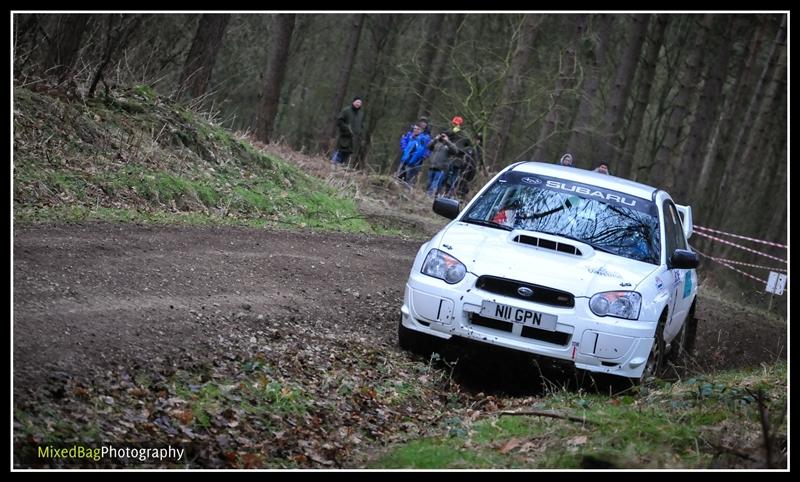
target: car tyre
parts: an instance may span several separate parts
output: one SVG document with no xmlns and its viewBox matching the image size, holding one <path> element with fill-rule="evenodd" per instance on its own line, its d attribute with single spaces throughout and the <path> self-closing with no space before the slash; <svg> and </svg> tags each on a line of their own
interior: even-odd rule
<svg viewBox="0 0 800 482">
<path fill-rule="evenodd" d="M 415 331 L 405 327 L 402 323 L 402 314 L 401 319 L 398 324 L 398 343 L 400 348 L 407 351 L 424 356 L 429 354 L 432 350 L 431 341 L 429 336 Z"/>
<path fill-rule="evenodd" d="M 696 300 L 692 303 L 686 323 L 686 329 L 684 341 L 684 357 L 687 358 L 693 355 L 695 350 L 698 324 L 698 321 L 695 315 L 696 311 Z"/>
<path fill-rule="evenodd" d="M 661 376 L 665 363 L 666 351 L 666 344 L 664 340 L 663 333 L 666 320 L 667 312 L 665 311 L 658 323 L 654 338 L 654 341 L 647 359 L 642 375 L 640 377 L 631 380 L 635 385 L 639 385 L 645 382 L 647 379 Z"/>
<path fill-rule="evenodd" d="M 673 341 L 667 360 L 676 371 L 680 373 L 685 367 L 689 357 L 693 354 L 696 340 L 697 322 L 695 315 L 695 302 L 691 307 L 688 315 L 680 331 Z"/>
</svg>

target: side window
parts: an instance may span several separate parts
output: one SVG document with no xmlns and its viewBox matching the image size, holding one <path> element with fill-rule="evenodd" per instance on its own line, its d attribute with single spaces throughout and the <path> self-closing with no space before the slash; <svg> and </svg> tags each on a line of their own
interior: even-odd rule
<svg viewBox="0 0 800 482">
<path fill-rule="evenodd" d="M 666 259 L 670 259 L 669 258 L 676 248 L 675 243 L 675 225 L 672 220 L 669 208 L 669 204 L 664 203 L 663 210 L 665 231 Z"/>
<path fill-rule="evenodd" d="M 669 257 L 677 249 L 687 249 L 686 242 L 683 232 L 680 215 L 673 203 L 667 201 L 664 205 L 664 217 L 666 238 L 667 256 Z"/>
<path fill-rule="evenodd" d="M 676 245 L 677 249 L 687 249 L 687 243 L 684 234 L 682 220 L 680 213 L 677 209 L 674 204 L 670 203 L 669 206 L 673 214 L 676 223 L 675 227 Z"/>
</svg>

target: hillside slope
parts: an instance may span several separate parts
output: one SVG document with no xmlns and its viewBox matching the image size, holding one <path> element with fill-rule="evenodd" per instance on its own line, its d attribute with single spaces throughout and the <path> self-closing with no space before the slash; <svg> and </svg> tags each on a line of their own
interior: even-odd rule
<svg viewBox="0 0 800 482">
<path fill-rule="evenodd" d="M 52 91 L 43 92 L 17 87 L 14 91 L 14 213 L 17 222 L 99 220 L 157 222 L 221 223 L 319 228 L 370 233 L 414 231 L 416 223 L 385 223 L 372 212 L 359 212 L 351 182 L 329 182 L 308 174 L 296 165 L 253 145 L 245 136 L 228 131 L 205 116 L 157 95 L 145 85 L 113 92 L 83 102 Z"/>
</svg>

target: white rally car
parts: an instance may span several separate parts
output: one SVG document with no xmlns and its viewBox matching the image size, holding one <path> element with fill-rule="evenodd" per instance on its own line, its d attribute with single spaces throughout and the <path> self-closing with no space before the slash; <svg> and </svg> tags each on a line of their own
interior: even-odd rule
<svg viewBox="0 0 800 482">
<path fill-rule="evenodd" d="M 419 249 L 406 285 L 399 329 L 401 348 L 420 351 L 433 336 L 442 339 L 460 337 L 573 363 L 576 368 L 639 380 L 658 375 L 669 359 L 676 359 L 693 348 L 696 328 L 694 314 L 698 259 L 687 243 L 692 224 L 690 207 L 676 205 L 667 193 L 651 186 L 577 168 L 531 162 L 509 165 L 485 186 L 460 213 L 458 201 L 440 198 L 434 202 L 434 211 L 453 220 Z"/>
</svg>

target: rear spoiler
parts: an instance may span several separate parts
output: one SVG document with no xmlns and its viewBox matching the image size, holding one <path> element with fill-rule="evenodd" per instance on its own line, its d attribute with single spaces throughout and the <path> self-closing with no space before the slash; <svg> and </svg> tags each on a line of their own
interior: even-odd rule
<svg viewBox="0 0 800 482">
<path fill-rule="evenodd" d="M 693 232 L 693 224 L 692 211 L 691 206 L 684 206 L 675 204 L 680 216 L 686 240 L 690 238 Z"/>
</svg>

